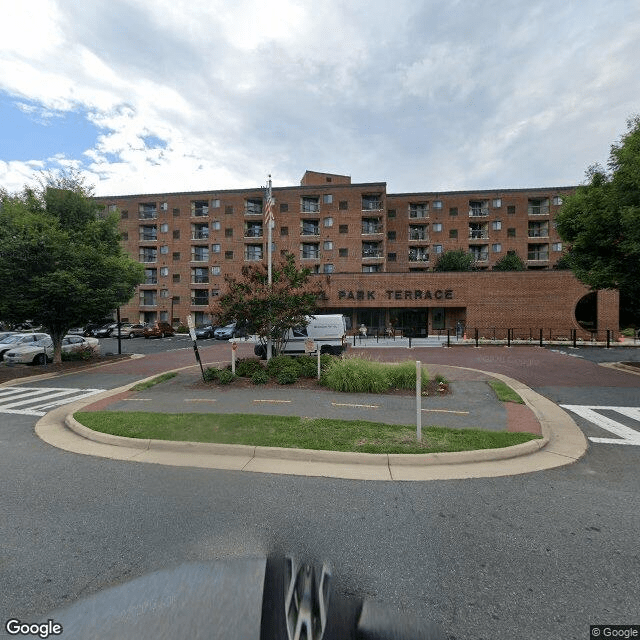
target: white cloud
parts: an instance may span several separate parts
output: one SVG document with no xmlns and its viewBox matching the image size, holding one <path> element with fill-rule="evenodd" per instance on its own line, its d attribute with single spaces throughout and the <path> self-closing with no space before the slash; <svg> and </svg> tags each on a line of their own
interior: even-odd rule
<svg viewBox="0 0 640 640">
<path fill-rule="evenodd" d="M 256 1 L 97 0 L 91 3 L 40 0 L 29 3 L 2 2 L 3 20 L 0 26 L 0 89 L 43 119 L 70 110 L 85 112 L 101 133 L 83 156 L 64 160 L 82 163 L 101 194 L 253 186 L 271 172 L 278 184 L 297 182 L 306 168 L 350 174 L 358 181 L 387 180 L 392 191 L 530 186 L 545 182 L 576 183 L 587 165 L 603 158 L 636 106 L 636 70 L 640 49 L 639 11 L 624 0 L 557 3 L 547 0 L 528 6 L 501 0 L 449 3 L 371 0 L 309 2 L 302 0 Z M 16 163 L 6 149 L 0 167 L 0 184 L 18 187 L 38 163 L 54 167 L 61 159 L 35 158 L 33 163 Z M 144 142 L 150 139 L 163 141 L 153 150 Z"/>
</svg>

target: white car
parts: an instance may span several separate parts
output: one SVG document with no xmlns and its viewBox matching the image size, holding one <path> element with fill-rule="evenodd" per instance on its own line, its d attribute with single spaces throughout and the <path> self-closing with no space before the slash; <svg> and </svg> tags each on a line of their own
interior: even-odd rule
<svg viewBox="0 0 640 640">
<path fill-rule="evenodd" d="M 0 341 L 0 360 L 2 360 L 5 354 L 9 351 L 22 346 L 32 344 L 45 338 L 49 338 L 49 335 L 45 333 L 30 333 L 26 334 L 14 334 L 6 337 Z"/>
<path fill-rule="evenodd" d="M 53 360 L 54 351 L 51 337 L 47 336 L 38 341 L 16 346 L 5 353 L 4 358 L 5 362 L 12 364 L 22 363 L 23 364 L 43 364 Z M 62 352 L 67 353 L 90 349 L 96 354 L 100 352 L 99 340 L 95 338 L 86 338 L 81 336 L 71 335 L 66 335 L 62 341 Z"/>
</svg>

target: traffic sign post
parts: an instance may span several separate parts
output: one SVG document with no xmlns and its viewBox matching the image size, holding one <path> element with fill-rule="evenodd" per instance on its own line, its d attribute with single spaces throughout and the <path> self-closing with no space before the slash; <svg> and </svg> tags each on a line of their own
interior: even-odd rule
<svg viewBox="0 0 640 640">
<path fill-rule="evenodd" d="M 197 342 L 194 325 L 192 317 L 189 314 L 187 317 L 187 322 L 189 330 L 189 333 L 193 343 L 193 347 L 195 355 L 197 361 L 200 366 L 202 378 L 204 382 L 205 380 L 204 370 L 198 349 Z"/>
</svg>

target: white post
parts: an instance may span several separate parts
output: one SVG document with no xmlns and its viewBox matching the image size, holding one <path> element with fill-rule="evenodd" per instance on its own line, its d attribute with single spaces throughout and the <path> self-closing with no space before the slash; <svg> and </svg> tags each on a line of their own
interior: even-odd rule
<svg viewBox="0 0 640 640">
<path fill-rule="evenodd" d="M 317 354 L 317 377 L 318 381 L 320 380 L 321 376 L 321 349 L 319 344 L 318 343 Z"/>
<path fill-rule="evenodd" d="M 233 341 L 232 344 L 232 355 L 231 360 L 232 372 L 235 376 L 236 355 L 237 346 L 237 342 Z"/>
<path fill-rule="evenodd" d="M 417 441 L 420 442 L 421 440 L 421 426 L 422 428 L 421 419 L 421 362 L 416 360 L 416 407 Z"/>
</svg>

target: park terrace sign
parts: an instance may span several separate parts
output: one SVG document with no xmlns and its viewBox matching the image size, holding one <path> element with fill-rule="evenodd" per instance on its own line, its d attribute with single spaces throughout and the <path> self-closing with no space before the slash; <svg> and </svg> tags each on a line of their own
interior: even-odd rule
<svg viewBox="0 0 640 640">
<path fill-rule="evenodd" d="M 454 293 L 452 289 L 438 289 L 434 290 L 412 289 L 405 289 L 401 290 L 385 290 L 382 298 L 388 300 L 412 300 L 416 301 L 429 300 L 450 300 L 454 298 Z M 369 301 L 376 301 L 376 291 L 368 290 L 338 290 L 338 300 Z"/>
</svg>

